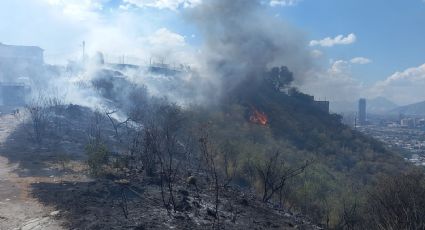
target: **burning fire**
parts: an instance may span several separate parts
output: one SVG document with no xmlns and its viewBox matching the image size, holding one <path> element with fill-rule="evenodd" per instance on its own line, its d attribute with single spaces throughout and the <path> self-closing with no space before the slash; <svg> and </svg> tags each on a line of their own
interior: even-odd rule
<svg viewBox="0 0 425 230">
<path fill-rule="evenodd" d="M 252 123 L 254 123 L 262 125 L 267 125 L 268 121 L 268 119 L 267 115 L 263 112 L 258 111 L 256 108 L 253 108 L 253 111 L 249 119 Z"/>
</svg>

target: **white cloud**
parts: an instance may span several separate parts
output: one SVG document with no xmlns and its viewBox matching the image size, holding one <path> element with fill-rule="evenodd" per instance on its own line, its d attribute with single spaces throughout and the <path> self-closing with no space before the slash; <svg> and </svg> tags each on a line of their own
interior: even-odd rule
<svg viewBox="0 0 425 230">
<path fill-rule="evenodd" d="M 160 28 L 152 34 L 148 36 L 139 38 L 139 42 L 146 45 L 146 52 L 149 53 L 154 60 L 152 61 L 164 61 L 168 63 L 188 64 L 191 63 L 192 67 L 197 65 L 199 63 L 195 57 L 195 52 L 192 47 L 187 44 L 185 37 L 179 34 L 173 32 L 166 28 Z"/>
<path fill-rule="evenodd" d="M 370 93 L 376 96 L 383 96 L 388 98 L 399 104 L 407 104 L 419 101 L 425 100 L 425 64 L 422 64 L 421 66 L 409 68 L 401 72 L 397 72 L 393 74 L 386 79 L 378 82 L 370 89 Z"/>
<path fill-rule="evenodd" d="M 412 82 L 425 81 L 425 64 L 422 65 L 418 67 L 409 68 L 405 70 L 402 72 L 397 72 L 392 75 L 384 82 L 389 83 L 396 81 L 404 80 Z"/>
<path fill-rule="evenodd" d="M 310 52 L 311 57 L 315 58 L 319 58 L 323 56 L 323 52 L 319 50 L 315 49 Z"/>
<path fill-rule="evenodd" d="M 372 63 L 372 60 L 369 59 L 364 57 L 354 57 L 356 58 L 352 58 L 350 61 L 351 63 L 356 64 L 362 64 L 360 65 Z"/>
<path fill-rule="evenodd" d="M 123 0 L 124 3 L 129 3 L 141 8 L 145 7 L 149 7 L 161 9 L 167 9 L 176 10 L 180 8 L 190 8 L 195 6 L 201 3 L 202 0 Z"/>
<path fill-rule="evenodd" d="M 333 38 L 329 37 L 327 37 L 321 40 L 314 40 L 310 41 L 310 46 L 314 46 L 331 47 L 337 45 L 348 45 L 353 43 L 356 42 L 357 38 L 355 34 L 353 33 L 351 33 L 344 37 L 344 35 L 339 35 Z"/>
<path fill-rule="evenodd" d="M 344 74 L 349 71 L 350 67 L 349 63 L 346 61 L 342 60 L 338 60 L 334 62 L 333 62 L 331 67 L 329 68 L 328 73 L 332 74 L 330 75 L 335 75 Z"/>
<path fill-rule="evenodd" d="M 125 55 L 126 59 L 126 63 L 133 64 L 148 64 L 149 60 L 175 64 L 187 64 L 196 65 L 196 59 L 192 57 L 194 52 L 192 49 L 186 42 L 185 37 L 179 34 L 173 32 L 166 28 L 160 28 L 152 32 L 148 32 L 144 34 L 133 33 L 130 28 L 123 28 L 119 26 L 121 22 L 116 22 L 116 24 L 94 28 L 86 37 L 87 49 L 90 54 L 100 51 L 104 53 L 108 61 L 116 62 L 119 57 Z"/>
<path fill-rule="evenodd" d="M 325 98 L 331 101 L 351 101 L 361 97 L 373 98 L 378 97 L 384 97 L 398 104 L 403 105 L 417 102 L 425 100 L 425 63 L 417 67 L 414 67 L 395 73 L 383 80 L 370 85 L 366 85 L 362 82 L 356 79 L 351 70 L 352 62 L 344 60 L 331 61 L 329 68 L 324 70 L 312 73 L 310 78 L 306 80 L 300 88 L 304 91 L 320 98 Z"/>
<path fill-rule="evenodd" d="M 56 7 L 61 10 L 64 15 L 71 18 L 82 21 L 97 19 L 98 15 L 96 11 L 102 10 L 103 8 L 102 0 L 42 0 L 53 7 Z"/>
<path fill-rule="evenodd" d="M 271 0 L 270 3 L 271 6 L 291 6 L 295 5 L 301 1 L 302 0 Z"/>
<path fill-rule="evenodd" d="M 325 99 L 332 101 L 343 101 L 345 100 L 350 101 L 354 98 L 357 98 L 361 96 L 364 89 L 363 84 L 357 80 L 352 76 L 350 62 L 342 60 L 331 61 L 329 68 L 325 70 L 319 71 L 312 73 L 310 79 L 306 80 L 300 88 L 305 92 L 313 95 L 318 98 Z"/>
<path fill-rule="evenodd" d="M 65 64 L 69 60 L 77 60 L 81 58 L 82 49 L 81 42 L 86 41 L 86 53 L 90 56 L 99 51 L 103 52 L 107 61 L 116 62 L 125 55 L 126 62 L 132 60 L 132 64 L 148 64 L 150 58 L 167 58 L 167 62 L 191 64 L 197 60 L 191 56 L 194 51 L 186 43 L 185 36 L 174 33 L 163 27 L 163 21 L 168 20 L 167 16 L 161 17 L 148 17 L 151 14 L 133 10 L 127 10 L 118 8 L 109 10 L 105 18 L 106 0 L 34 0 L 32 1 L 0 1 L 0 15 L 10 20 L 0 20 L 0 26 L 1 42 L 14 45 L 34 45 L 39 46 L 45 50 L 44 56 L 47 63 L 52 64 Z"/>
<path fill-rule="evenodd" d="M 172 32 L 166 28 L 160 28 L 152 35 L 148 38 L 149 43 L 153 45 L 167 46 L 176 47 L 181 47 L 185 45 L 185 39 L 182 35 L 175 33 Z"/>
</svg>

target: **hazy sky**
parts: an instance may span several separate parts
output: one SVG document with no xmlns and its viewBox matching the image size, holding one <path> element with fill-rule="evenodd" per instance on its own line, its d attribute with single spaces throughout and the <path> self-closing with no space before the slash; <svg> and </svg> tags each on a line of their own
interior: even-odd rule
<svg viewBox="0 0 425 230">
<path fill-rule="evenodd" d="M 311 50 L 311 56 L 317 66 L 317 71 L 300 87 L 319 98 L 333 100 L 355 100 L 359 97 L 369 97 L 384 96 L 399 104 L 405 104 L 425 100 L 425 1 L 419 0 L 263 0 L 263 6 L 267 13 L 287 22 L 304 33 L 307 48 Z M 66 63 L 67 59 L 75 60 L 81 57 L 82 49 L 82 41 L 86 41 L 88 55 L 98 51 L 104 52 L 107 61 L 116 62 L 124 55 L 127 62 L 146 64 L 150 58 L 163 59 L 170 62 L 177 61 L 196 65 L 196 53 L 202 52 L 202 38 L 184 16 L 186 11 L 202 3 L 202 0 L 16 0 L 12 1 L 0 1 L 0 42 L 7 44 L 26 45 L 36 45 L 45 49 L 45 58 L 48 63 Z"/>
</svg>

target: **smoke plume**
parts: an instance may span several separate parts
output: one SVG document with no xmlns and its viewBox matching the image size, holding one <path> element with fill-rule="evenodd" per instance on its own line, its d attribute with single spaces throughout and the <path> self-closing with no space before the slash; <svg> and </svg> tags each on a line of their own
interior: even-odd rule
<svg viewBox="0 0 425 230">
<path fill-rule="evenodd" d="M 311 63 L 306 41 L 303 39 L 303 34 L 277 18 L 270 15 L 259 0 L 248 1 L 244 0 L 207 0 L 190 11 L 187 18 L 196 25 L 201 34 L 204 41 L 201 58 L 204 62 L 203 74 L 209 75 L 219 89 L 227 89 L 216 91 L 224 94 L 226 90 L 232 90 L 242 81 L 247 79 L 254 81 L 266 71 L 274 66 L 286 66 L 295 74 L 295 83 L 300 83 L 309 69 Z"/>
<path fill-rule="evenodd" d="M 65 102 L 83 105 L 93 108 L 108 106 L 111 99 L 102 97 L 97 90 L 92 88 L 92 80 L 98 78 L 97 73 L 105 73 L 105 69 L 113 73 L 120 71 L 114 78 L 114 84 L 125 80 L 142 88 L 146 86 L 149 96 L 166 97 L 171 101 L 182 105 L 215 103 L 225 99 L 228 94 L 242 83 L 248 81 L 254 84 L 261 77 L 275 66 L 287 66 L 290 72 L 294 73 L 294 84 L 301 84 L 311 67 L 310 52 L 308 48 L 308 41 L 304 39 L 304 34 L 270 13 L 261 0 L 204 0 L 202 3 L 190 9 L 186 9 L 184 15 L 188 22 L 196 26 L 202 43 L 201 47 L 191 47 L 184 37 L 162 28 L 152 36 L 132 42 L 134 37 L 119 29 L 105 29 L 100 25 L 97 33 L 103 36 L 89 36 L 88 44 L 98 44 L 93 48 L 88 47 L 88 53 L 93 53 L 94 49 L 102 51 L 107 48 L 110 43 L 105 34 L 118 34 L 112 37 L 120 41 L 117 49 L 130 50 L 139 53 L 139 57 L 166 57 L 170 67 L 179 70 L 175 76 L 158 75 L 150 72 L 146 63 L 139 68 L 123 69 L 115 69 L 110 66 L 97 63 L 80 63 L 75 72 L 69 66 L 65 68 L 54 68 L 54 73 L 47 73 L 42 77 L 37 77 L 38 84 L 32 83 L 33 92 L 44 92 L 59 89 Z M 137 49 L 139 42 L 148 45 L 151 49 Z M 118 86 L 117 92 L 124 92 L 122 86 Z"/>
</svg>

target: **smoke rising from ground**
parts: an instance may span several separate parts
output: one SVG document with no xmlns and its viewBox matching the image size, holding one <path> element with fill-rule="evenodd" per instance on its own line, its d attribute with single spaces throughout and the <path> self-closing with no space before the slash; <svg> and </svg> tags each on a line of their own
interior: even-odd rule
<svg viewBox="0 0 425 230">
<path fill-rule="evenodd" d="M 198 53 L 191 47 L 184 48 L 185 54 L 195 60 L 191 64 L 194 68 L 182 71 L 173 76 L 157 75 L 151 73 L 145 68 L 135 70 L 129 69 L 121 71 L 128 81 L 140 86 L 145 85 L 150 95 L 158 97 L 166 97 L 170 100 L 181 105 L 200 104 L 213 104 L 222 100 L 229 92 L 233 90 L 242 82 L 246 80 L 253 82 L 264 76 L 265 72 L 276 66 L 287 66 L 295 77 L 294 84 L 302 83 L 311 67 L 311 58 L 308 43 L 301 32 L 293 28 L 281 20 L 270 15 L 260 1 L 251 1 L 237 0 L 233 1 L 221 0 L 208 0 L 184 13 L 189 23 L 195 25 L 201 36 L 203 43 Z M 164 56 L 173 57 L 169 53 L 174 49 L 167 49 L 167 52 L 155 53 L 155 56 Z M 151 37 L 150 43 L 155 43 L 155 37 Z M 184 39 L 178 46 L 183 47 Z M 175 59 L 170 61 L 179 61 Z"/>
<path fill-rule="evenodd" d="M 141 87 L 146 86 L 150 96 L 161 97 L 166 97 L 171 101 L 182 105 L 215 103 L 245 80 L 253 82 L 274 66 L 287 66 L 294 75 L 294 84 L 300 84 L 304 80 L 311 67 L 310 53 L 307 42 L 302 33 L 267 12 L 266 6 L 259 0 L 248 1 L 242 0 L 229 1 L 225 0 L 206 0 L 194 8 L 185 10 L 184 17 L 190 24 L 195 25 L 200 35 L 202 43 L 200 47 L 193 47 L 188 44 L 185 37 L 174 33 L 164 28 L 158 30 L 151 36 L 140 37 L 136 39 L 131 29 L 111 26 L 101 27 L 88 33 L 87 44 L 88 56 L 97 51 L 107 51 L 111 49 L 108 44 L 112 44 L 112 50 L 120 50 L 138 52 L 138 57 L 145 60 L 150 57 L 156 59 L 167 58 L 166 62 L 174 69 L 183 63 L 185 69 L 174 76 L 156 75 L 148 71 L 147 63 L 139 63 L 142 68 L 134 69 L 120 69 L 117 78 L 124 78 L 130 83 Z M 100 69 L 110 69 L 113 73 L 110 66 L 91 63 L 87 59 L 87 63 L 77 63 L 79 71 L 73 72 L 68 69 L 60 68 L 37 79 L 38 84 L 31 84 L 34 88 L 33 92 L 52 91 L 59 91 L 65 102 L 84 105 L 93 108 L 102 107 L 108 104 L 108 100 L 99 97 L 99 92 L 91 88 L 91 82 L 96 74 Z M 109 59 L 107 53 L 105 53 L 105 59 Z M 110 34 L 114 35 L 111 43 Z M 187 65 L 193 67 L 186 70 Z M 100 23 L 94 23 L 96 28 Z"/>
<path fill-rule="evenodd" d="M 311 65 L 309 52 L 305 41 L 301 32 L 291 27 L 282 21 L 268 14 L 260 0 L 249 1 L 241 0 L 207 0 L 190 11 L 187 18 L 196 25 L 204 40 L 204 46 L 202 47 L 203 73 L 208 75 L 216 85 L 221 93 L 221 89 L 231 90 L 242 81 L 246 79 L 254 80 L 273 66 L 287 66 L 295 75 L 295 83 L 302 82 Z"/>
</svg>

